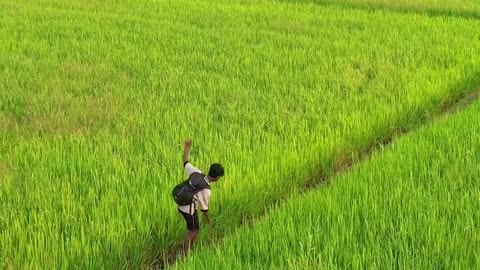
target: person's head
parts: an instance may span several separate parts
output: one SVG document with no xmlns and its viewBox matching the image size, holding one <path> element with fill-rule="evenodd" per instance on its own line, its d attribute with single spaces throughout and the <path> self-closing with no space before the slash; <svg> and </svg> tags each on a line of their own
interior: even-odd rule
<svg viewBox="0 0 480 270">
<path fill-rule="evenodd" d="M 215 163 L 213 164 L 211 164 L 208 175 L 209 177 L 209 181 L 211 182 L 215 182 L 219 180 L 223 175 L 224 177 L 224 169 L 221 164 Z"/>
</svg>

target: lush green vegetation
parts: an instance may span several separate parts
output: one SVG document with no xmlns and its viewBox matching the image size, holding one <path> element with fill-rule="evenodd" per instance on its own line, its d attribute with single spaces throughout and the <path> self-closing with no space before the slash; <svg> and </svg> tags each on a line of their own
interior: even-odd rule
<svg viewBox="0 0 480 270">
<path fill-rule="evenodd" d="M 445 15 L 449 16 L 451 15 L 475 18 L 480 18 L 480 1 L 474 0 L 280 0 L 281 2 L 298 3 L 326 4 L 331 5 L 338 5 L 346 7 L 374 9 L 385 9 L 401 11 L 417 12 L 435 15 Z"/>
<path fill-rule="evenodd" d="M 24 1 L 0 0 L 0 188 L 0 268 L 72 269 L 134 267 L 149 264 L 155 254 L 183 235 L 185 229 L 170 196 L 171 188 L 185 177 L 181 165 L 181 142 L 186 136 L 195 139 L 191 162 L 203 169 L 216 160 L 225 165 L 227 175 L 213 190 L 211 214 L 216 221 L 214 230 L 206 231 L 211 238 L 222 237 L 253 216 L 263 213 L 264 208 L 295 193 L 308 183 L 308 177 L 319 173 L 326 176 L 345 158 L 439 110 L 442 104 L 470 89 L 477 83 L 480 66 L 480 40 L 476 21 L 454 18 L 430 18 L 412 14 L 393 14 L 386 11 L 371 13 L 342 8 L 246 1 L 239 3 L 223 1 Z M 210 241 L 201 234 L 202 241 Z"/>
<path fill-rule="evenodd" d="M 480 206 L 480 135 L 479 130 L 480 100 L 475 105 L 452 117 L 438 122 L 400 139 L 349 172 L 336 177 L 329 186 L 320 188 L 304 196 L 295 196 L 281 207 L 256 223 L 254 227 L 244 228 L 225 238 L 223 244 L 207 249 L 199 249 L 179 269 L 420 269 L 478 269 L 480 265 L 480 214 L 478 210 Z"/>
</svg>

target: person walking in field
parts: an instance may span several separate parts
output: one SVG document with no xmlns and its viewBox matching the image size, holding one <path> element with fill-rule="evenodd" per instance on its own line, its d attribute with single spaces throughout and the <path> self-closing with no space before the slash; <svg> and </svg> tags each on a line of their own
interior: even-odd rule
<svg viewBox="0 0 480 270">
<path fill-rule="evenodd" d="M 186 221 L 187 230 L 187 234 L 183 242 L 183 248 L 182 259 L 186 257 L 189 250 L 190 250 L 198 235 L 200 226 L 197 212 L 197 208 L 199 205 L 205 220 L 209 225 L 213 225 L 213 221 L 208 214 L 208 206 L 211 193 L 210 184 L 218 181 L 224 174 L 224 169 L 221 164 L 217 163 L 211 164 L 208 174 L 206 175 L 199 169 L 193 166 L 189 161 L 189 153 L 192 143 L 192 139 L 185 140 L 183 159 L 183 164 L 185 171 L 189 178 L 176 186 L 173 190 L 172 194 L 177 205 L 178 211 Z"/>
</svg>

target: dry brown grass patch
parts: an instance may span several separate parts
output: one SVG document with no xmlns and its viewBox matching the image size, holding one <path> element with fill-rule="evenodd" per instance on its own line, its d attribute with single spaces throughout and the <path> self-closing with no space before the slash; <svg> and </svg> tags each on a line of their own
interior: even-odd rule
<svg viewBox="0 0 480 270">
<path fill-rule="evenodd" d="M 305 25 L 300 22 L 291 20 L 287 20 L 289 21 L 281 21 L 277 23 L 277 29 L 281 31 L 289 32 L 293 33 L 297 33 L 299 34 L 307 32 L 308 29 L 305 26 Z"/>
<path fill-rule="evenodd" d="M 67 134 L 84 135 L 94 133 L 103 128 L 107 127 L 117 117 L 117 104 L 112 94 L 108 93 L 100 96 L 84 96 L 74 97 L 68 96 L 62 93 L 54 93 L 48 101 L 51 108 L 42 112 L 37 111 L 31 102 L 27 109 L 26 117 L 21 121 L 8 116 L 0 122 L 2 129 L 10 128 L 13 126 L 18 126 L 20 132 L 27 134 L 48 134 L 63 135 Z"/>
<path fill-rule="evenodd" d="M 13 171 L 11 167 L 6 164 L 6 162 L 4 162 L 0 161 L 0 184 L 2 184 L 4 179 L 8 178 L 6 177 L 10 175 L 11 175 Z"/>
</svg>

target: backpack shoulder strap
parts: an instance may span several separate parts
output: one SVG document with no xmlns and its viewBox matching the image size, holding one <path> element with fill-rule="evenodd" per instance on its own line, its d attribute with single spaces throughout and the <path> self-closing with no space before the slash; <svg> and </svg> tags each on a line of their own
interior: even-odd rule
<svg viewBox="0 0 480 270">
<path fill-rule="evenodd" d="M 198 191 L 204 189 L 210 189 L 210 184 L 209 184 L 205 174 L 201 173 L 192 173 L 190 176 L 189 180 L 194 189 Z"/>
</svg>

